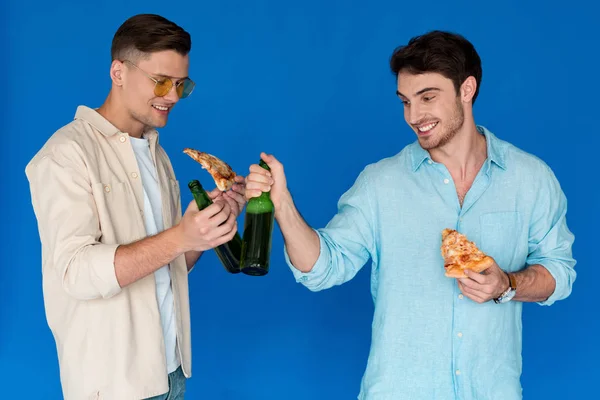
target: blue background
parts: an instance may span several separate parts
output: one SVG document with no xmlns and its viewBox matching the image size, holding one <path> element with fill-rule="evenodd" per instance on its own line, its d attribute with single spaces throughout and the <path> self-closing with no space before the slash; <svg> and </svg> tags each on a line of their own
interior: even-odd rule
<svg viewBox="0 0 600 400">
<path fill-rule="evenodd" d="M 285 165 L 289 184 L 299 209 L 312 227 L 323 227 L 335 212 L 338 197 L 349 188 L 365 165 L 396 153 L 415 138 L 405 122 L 387 61 L 393 49 L 413 36 L 435 28 L 461 32 L 474 43 L 483 60 L 483 81 L 475 109 L 476 120 L 500 137 L 544 159 L 554 170 L 569 200 L 568 224 L 576 236 L 574 248 L 578 277 L 571 297 L 548 308 L 526 303 L 524 310 L 524 399 L 583 399 L 593 395 L 599 369 L 598 264 L 598 199 L 597 190 L 598 108 L 597 6 L 576 0 L 554 5 L 549 1 L 462 2 L 359 2 L 306 0 L 302 2 L 258 1 L 166 3 L 162 1 L 56 2 L 11 1 L 3 4 L 2 119 L 2 227 L 0 231 L 3 257 L 0 269 L 0 375 L 2 398 L 59 399 L 61 395 L 55 346 L 45 319 L 41 287 L 40 245 L 24 169 L 27 162 L 54 131 L 71 120 L 78 104 L 99 107 L 109 90 L 110 43 L 117 28 L 131 14 L 157 12 L 179 23 L 193 35 L 190 73 L 198 86 L 190 98 L 179 103 L 160 137 L 181 182 L 184 205 L 192 199 L 184 184 L 196 177 L 212 188 L 208 174 L 181 152 L 187 146 L 220 155 L 244 176 L 261 151 L 273 152 Z M 190 276 L 194 365 L 194 377 L 188 381 L 188 399 L 356 399 L 369 350 L 372 310 L 368 265 L 348 284 L 315 294 L 295 282 L 283 258 L 281 233 L 275 228 L 271 274 L 261 278 L 227 274 L 210 251 Z M 234 145 L 223 148 L 223 139 Z"/>
</svg>

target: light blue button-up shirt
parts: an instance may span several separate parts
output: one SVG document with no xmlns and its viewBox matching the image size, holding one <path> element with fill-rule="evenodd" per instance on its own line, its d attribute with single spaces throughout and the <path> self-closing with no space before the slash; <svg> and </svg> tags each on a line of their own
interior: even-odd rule
<svg viewBox="0 0 600 400">
<path fill-rule="evenodd" d="M 569 295 L 576 276 L 571 250 L 574 237 L 566 225 L 567 202 L 558 182 L 550 168 L 541 160 L 496 137 L 482 126 L 477 129 L 486 136 L 488 156 L 460 207 L 451 175 L 443 164 L 436 163 L 416 141 L 397 154 L 366 167 L 351 188 L 339 199 L 338 212 L 325 228 L 316 230 L 320 239 L 320 256 L 310 273 L 302 273 L 293 267 L 286 252 L 285 257 L 297 281 L 313 291 L 326 289 L 352 279 L 368 260 L 372 260 L 371 289 L 374 306 L 371 348 L 358 400 L 453 400 L 506 400 L 521 399 L 522 303 L 515 301 L 503 304 L 487 303 L 479 304 L 461 295 L 455 279 L 445 277 L 440 247 L 442 229 L 453 228 L 464 234 L 490 256 L 506 271 L 518 271 L 529 265 L 540 264 L 547 268 L 556 281 L 555 292 L 541 305 L 549 305 Z"/>
</svg>

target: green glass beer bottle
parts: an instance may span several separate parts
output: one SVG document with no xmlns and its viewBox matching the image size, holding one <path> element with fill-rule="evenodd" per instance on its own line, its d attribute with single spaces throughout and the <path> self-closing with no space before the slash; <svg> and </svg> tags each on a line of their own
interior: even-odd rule
<svg viewBox="0 0 600 400">
<path fill-rule="evenodd" d="M 270 192 L 264 192 L 259 196 L 249 200 L 246 207 L 242 245 L 242 250 L 240 267 L 244 274 L 255 276 L 260 276 L 268 274 L 272 240 L 272 233 L 274 225 L 274 206 L 270 198 Z M 270 171 L 268 166 L 261 158 L 259 165 L 263 168 Z"/>
<path fill-rule="evenodd" d="M 221 245 L 217 246 L 214 250 L 227 272 L 235 274 L 240 272 L 240 260 L 242 248 L 242 241 L 240 235 L 236 232 L 234 238 L 230 241 Z M 188 183 L 188 186 L 200 211 L 212 204 L 212 201 L 198 180 L 193 180 Z"/>
</svg>

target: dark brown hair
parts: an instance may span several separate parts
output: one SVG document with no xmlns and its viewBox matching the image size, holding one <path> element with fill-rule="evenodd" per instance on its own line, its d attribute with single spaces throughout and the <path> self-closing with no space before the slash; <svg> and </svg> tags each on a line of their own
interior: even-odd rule
<svg viewBox="0 0 600 400">
<path fill-rule="evenodd" d="M 191 36 L 183 28 L 161 16 L 153 14 L 140 14 L 129 18 L 119 27 L 113 38 L 111 50 L 112 60 L 130 60 L 143 57 L 155 52 L 167 50 L 173 50 L 184 56 L 190 52 L 191 48 Z"/>
<path fill-rule="evenodd" d="M 399 72 L 404 71 L 413 74 L 417 74 L 431 72 L 438 73 L 451 80 L 458 95 L 461 85 L 470 75 L 476 79 L 477 85 L 472 101 L 474 104 L 478 94 L 482 78 L 481 60 L 473 45 L 462 36 L 454 33 L 435 30 L 420 36 L 413 37 L 407 44 L 396 48 L 391 56 L 390 65 L 392 73 L 397 76 Z"/>
</svg>

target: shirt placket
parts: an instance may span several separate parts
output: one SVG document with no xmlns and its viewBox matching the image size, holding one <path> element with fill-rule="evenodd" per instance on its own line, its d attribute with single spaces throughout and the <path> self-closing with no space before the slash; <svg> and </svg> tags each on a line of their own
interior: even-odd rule
<svg viewBox="0 0 600 400">
<path fill-rule="evenodd" d="M 428 164 L 433 165 L 439 174 L 434 180 L 435 184 L 439 186 L 438 191 L 442 194 L 443 200 L 449 204 L 456 204 L 457 210 L 455 229 L 460 232 L 464 231 L 463 227 L 468 217 L 468 212 L 489 186 L 490 181 L 489 176 L 489 162 L 484 163 L 464 199 L 463 205 L 461 208 L 453 180 L 448 170 L 444 165 L 428 160 Z M 461 399 L 465 398 L 464 387 L 464 380 L 469 378 L 464 374 L 467 372 L 466 365 L 468 358 L 465 347 L 465 340 L 468 340 L 467 324 L 468 318 L 465 308 L 466 302 L 470 300 L 462 294 L 457 284 L 454 286 L 453 307 L 452 340 L 452 369 L 455 395 L 457 399 Z"/>
<path fill-rule="evenodd" d="M 117 134 L 118 140 L 117 150 L 121 157 L 126 174 L 134 193 L 138 207 L 139 213 L 139 218 L 136 219 L 143 229 L 143 232 L 146 232 L 144 220 L 144 203 L 143 190 L 139 167 L 137 160 L 133 151 L 131 142 L 128 134 L 124 132 L 120 132 Z"/>
</svg>

